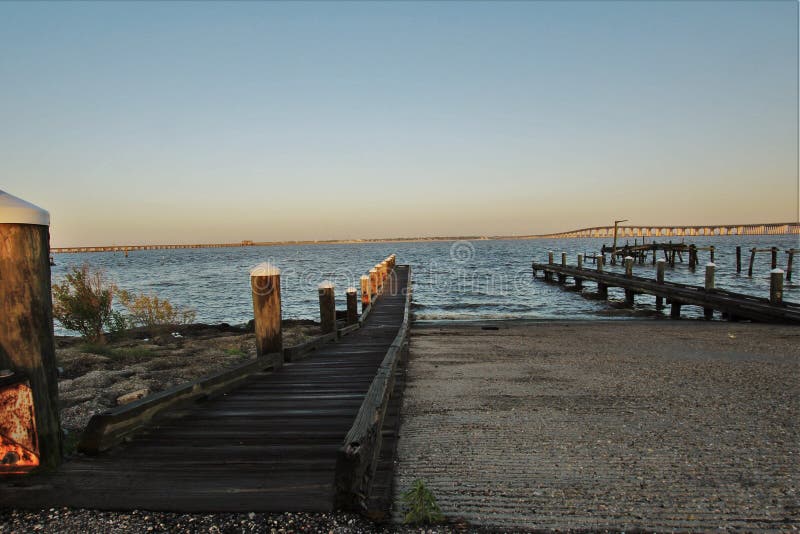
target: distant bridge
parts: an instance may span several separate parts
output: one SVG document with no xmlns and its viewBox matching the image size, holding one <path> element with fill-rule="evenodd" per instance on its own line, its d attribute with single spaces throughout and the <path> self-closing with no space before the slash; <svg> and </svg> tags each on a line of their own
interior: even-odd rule
<svg viewBox="0 0 800 534">
<path fill-rule="evenodd" d="M 641 237 L 679 237 L 745 235 L 773 235 L 800 234 L 800 222 L 783 223 L 713 225 L 691 226 L 619 226 L 617 233 L 618 238 Z M 601 226 L 550 234 L 531 236 L 537 238 L 614 238 L 614 226 Z"/>
<path fill-rule="evenodd" d="M 51 247 L 51 253 L 120 252 L 173 249 L 191 249 L 260 246 L 330 244 L 347 244 L 393 242 L 442 241 L 497 239 L 579 238 L 613 238 L 615 226 L 602 226 L 542 235 L 481 237 L 477 236 L 461 237 L 403 237 L 384 239 L 302 241 L 258 242 L 247 240 L 234 243 L 202 244 L 162 244 L 140 245 L 120 245 L 65 247 Z M 746 235 L 769 235 L 800 234 L 800 222 L 784 223 L 689 226 L 618 226 L 618 238 L 635 237 L 668 237 Z"/>
</svg>

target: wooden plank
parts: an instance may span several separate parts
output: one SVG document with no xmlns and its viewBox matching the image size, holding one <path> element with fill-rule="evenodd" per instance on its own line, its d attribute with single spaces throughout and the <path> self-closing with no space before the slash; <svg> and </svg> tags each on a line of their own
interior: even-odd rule
<svg viewBox="0 0 800 534">
<path fill-rule="evenodd" d="M 309 359 L 287 363 L 276 373 L 256 373 L 233 390 L 159 414 L 143 432 L 127 437 L 129 441 L 100 455 L 71 460 L 60 471 L 13 480 L 13 485 L 0 480 L 0 501 L 5 506 L 24 508 L 46 508 L 60 506 L 76 506 L 100 509 L 142 509 L 184 512 L 289 511 L 331 511 L 333 507 L 333 484 L 338 453 L 386 356 L 407 316 L 408 302 L 405 294 L 393 296 L 382 295 L 372 306 L 370 317 L 344 339 L 315 347 Z M 387 278 L 387 283 L 407 287 L 407 267 L 397 266 L 398 276 Z"/>
</svg>

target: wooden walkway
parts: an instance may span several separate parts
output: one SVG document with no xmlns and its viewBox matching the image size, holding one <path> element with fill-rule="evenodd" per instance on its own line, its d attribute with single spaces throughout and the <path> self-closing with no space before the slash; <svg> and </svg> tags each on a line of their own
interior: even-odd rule
<svg viewBox="0 0 800 534">
<path fill-rule="evenodd" d="M 186 512 L 299 511 L 331 511 L 333 507 L 333 486 L 337 455 L 377 371 L 403 320 L 409 268 L 397 265 L 390 289 L 377 301 L 362 328 L 317 350 L 310 359 L 285 364 L 278 372 L 253 375 L 241 388 L 162 417 L 149 429 L 123 445 L 97 457 L 79 457 L 63 465 L 56 473 L 0 481 L 0 507 L 37 509 L 64 506 L 114 510 L 142 509 Z"/>
</svg>

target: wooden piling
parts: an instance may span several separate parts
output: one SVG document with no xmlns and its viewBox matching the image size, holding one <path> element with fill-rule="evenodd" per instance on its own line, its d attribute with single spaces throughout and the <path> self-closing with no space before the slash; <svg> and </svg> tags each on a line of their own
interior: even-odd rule
<svg viewBox="0 0 800 534">
<path fill-rule="evenodd" d="M 634 258 L 630 256 L 626 256 L 624 259 L 625 272 L 625 276 L 629 278 L 633 277 L 633 268 Z M 635 293 L 632 289 L 624 289 L 625 293 L 626 303 L 633 306 Z"/>
<path fill-rule="evenodd" d="M 659 259 L 657 263 L 656 279 L 657 283 L 662 284 L 664 283 L 665 275 L 665 269 L 666 263 L 664 259 Z M 663 309 L 663 297 L 657 295 L 656 300 L 656 309 L 659 310 Z"/>
<path fill-rule="evenodd" d="M 788 255 L 786 274 L 786 280 L 790 282 L 792 278 L 793 258 L 795 249 L 791 249 L 787 251 Z"/>
<path fill-rule="evenodd" d="M 567 254 L 566 252 L 562 252 L 561 255 L 561 264 L 562 266 L 566 266 L 567 264 Z"/>
<path fill-rule="evenodd" d="M 771 270 L 773 270 L 777 268 L 777 258 L 778 248 L 774 246 L 770 248 L 771 256 Z"/>
<path fill-rule="evenodd" d="M 696 245 L 692 244 L 689 247 L 688 266 L 690 270 L 694 270 L 696 266 L 697 262 L 697 250 Z"/>
<path fill-rule="evenodd" d="M 373 302 L 378 293 L 378 274 L 377 269 L 373 268 L 369 271 L 370 290 L 371 300 Z"/>
<path fill-rule="evenodd" d="M 770 294 L 769 299 L 771 304 L 776 305 L 782 304 L 783 288 L 783 282 L 784 270 L 777 268 L 770 270 Z"/>
<path fill-rule="evenodd" d="M 379 263 L 377 264 L 376 264 L 374 268 L 376 269 L 377 277 L 378 290 L 379 292 L 382 288 L 384 284 L 384 274 L 382 265 Z"/>
<path fill-rule="evenodd" d="M 357 300 L 357 291 L 355 287 L 349 287 L 346 291 L 347 313 L 346 321 L 348 325 L 356 324 L 358 321 Z"/>
<path fill-rule="evenodd" d="M 324 335 L 336 331 L 336 314 L 335 305 L 334 286 L 332 282 L 328 281 L 324 281 L 318 286 L 320 313 L 321 330 Z"/>
<path fill-rule="evenodd" d="M 741 246 L 736 246 L 736 270 L 737 274 L 741 272 Z"/>
<path fill-rule="evenodd" d="M 681 304 L 680 302 L 673 299 L 671 302 L 671 309 L 670 314 L 671 318 L 676 319 L 680 319 Z"/>
<path fill-rule="evenodd" d="M 713 291 L 715 287 L 715 265 L 712 261 L 706 264 L 705 277 L 705 291 Z M 713 315 L 713 308 L 704 308 L 704 315 L 707 320 L 712 319 Z"/>
<path fill-rule="evenodd" d="M 254 327 L 257 353 L 258 357 L 272 353 L 282 353 L 283 349 L 282 339 L 281 310 L 280 269 L 268 263 L 263 263 L 250 270 L 250 276 L 254 315 Z"/>
<path fill-rule="evenodd" d="M 710 263 L 714 263 L 715 261 L 715 248 L 712 244 L 710 247 L 709 245 L 710 259 Z"/>
<path fill-rule="evenodd" d="M 577 267 L 578 269 L 582 269 L 583 267 L 583 261 L 584 257 L 582 254 L 578 254 L 577 257 Z"/>
<path fill-rule="evenodd" d="M 62 436 L 59 413 L 58 389 L 53 326 L 49 253 L 49 213 L 44 210 L 6 193 L 0 191 L 0 341 L 0 369 L 8 369 L 27 378 L 31 389 L 36 433 L 38 437 L 38 454 L 41 466 L 56 467 L 62 459 Z"/>
<path fill-rule="evenodd" d="M 604 255 L 597 257 L 596 264 L 596 268 L 597 272 L 603 272 L 604 256 Z"/>
<path fill-rule="evenodd" d="M 752 277 L 753 273 L 753 268 L 756 251 L 756 248 L 752 248 L 751 251 L 750 259 L 749 263 L 748 274 L 749 277 Z"/>
<path fill-rule="evenodd" d="M 625 272 L 625 276 L 629 278 L 632 277 L 633 273 L 633 268 L 634 258 L 630 256 L 626 256 L 624 259 Z"/>
<path fill-rule="evenodd" d="M 362 313 L 369 307 L 370 303 L 370 297 L 371 293 L 370 288 L 370 279 L 368 275 L 362 275 L 360 278 L 361 300 L 362 306 Z"/>
<path fill-rule="evenodd" d="M 548 254 L 548 263 L 552 265 L 554 262 L 554 253 L 553 251 L 549 251 Z"/>
</svg>

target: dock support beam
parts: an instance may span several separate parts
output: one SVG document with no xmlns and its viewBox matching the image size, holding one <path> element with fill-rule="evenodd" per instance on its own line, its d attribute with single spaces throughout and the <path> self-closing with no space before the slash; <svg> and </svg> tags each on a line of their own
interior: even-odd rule
<svg viewBox="0 0 800 534">
<path fill-rule="evenodd" d="M 741 272 L 741 246 L 737 246 L 736 249 L 736 270 L 737 274 Z"/>
<path fill-rule="evenodd" d="M 671 312 L 670 314 L 672 319 L 680 319 L 680 317 L 681 303 L 673 299 L 671 302 Z"/>
<path fill-rule="evenodd" d="M 783 288 L 783 281 L 784 271 L 780 269 L 776 268 L 771 270 L 770 283 L 770 295 L 769 299 L 771 304 L 776 305 L 782 304 Z"/>
<path fill-rule="evenodd" d="M 666 261 L 660 258 L 657 262 L 657 266 L 656 279 L 657 283 L 662 284 L 664 283 Z M 656 309 L 659 310 L 663 309 L 663 297 L 659 296 L 656 296 Z"/>
<path fill-rule="evenodd" d="M 706 264 L 705 279 L 705 289 L 707 292 L 714 291 L 715 285 L 715 265 L 712 261 Z M 707 321 L 713 318 L 713 308 L 704 308 L 704 316 Z"/>
</svg>

